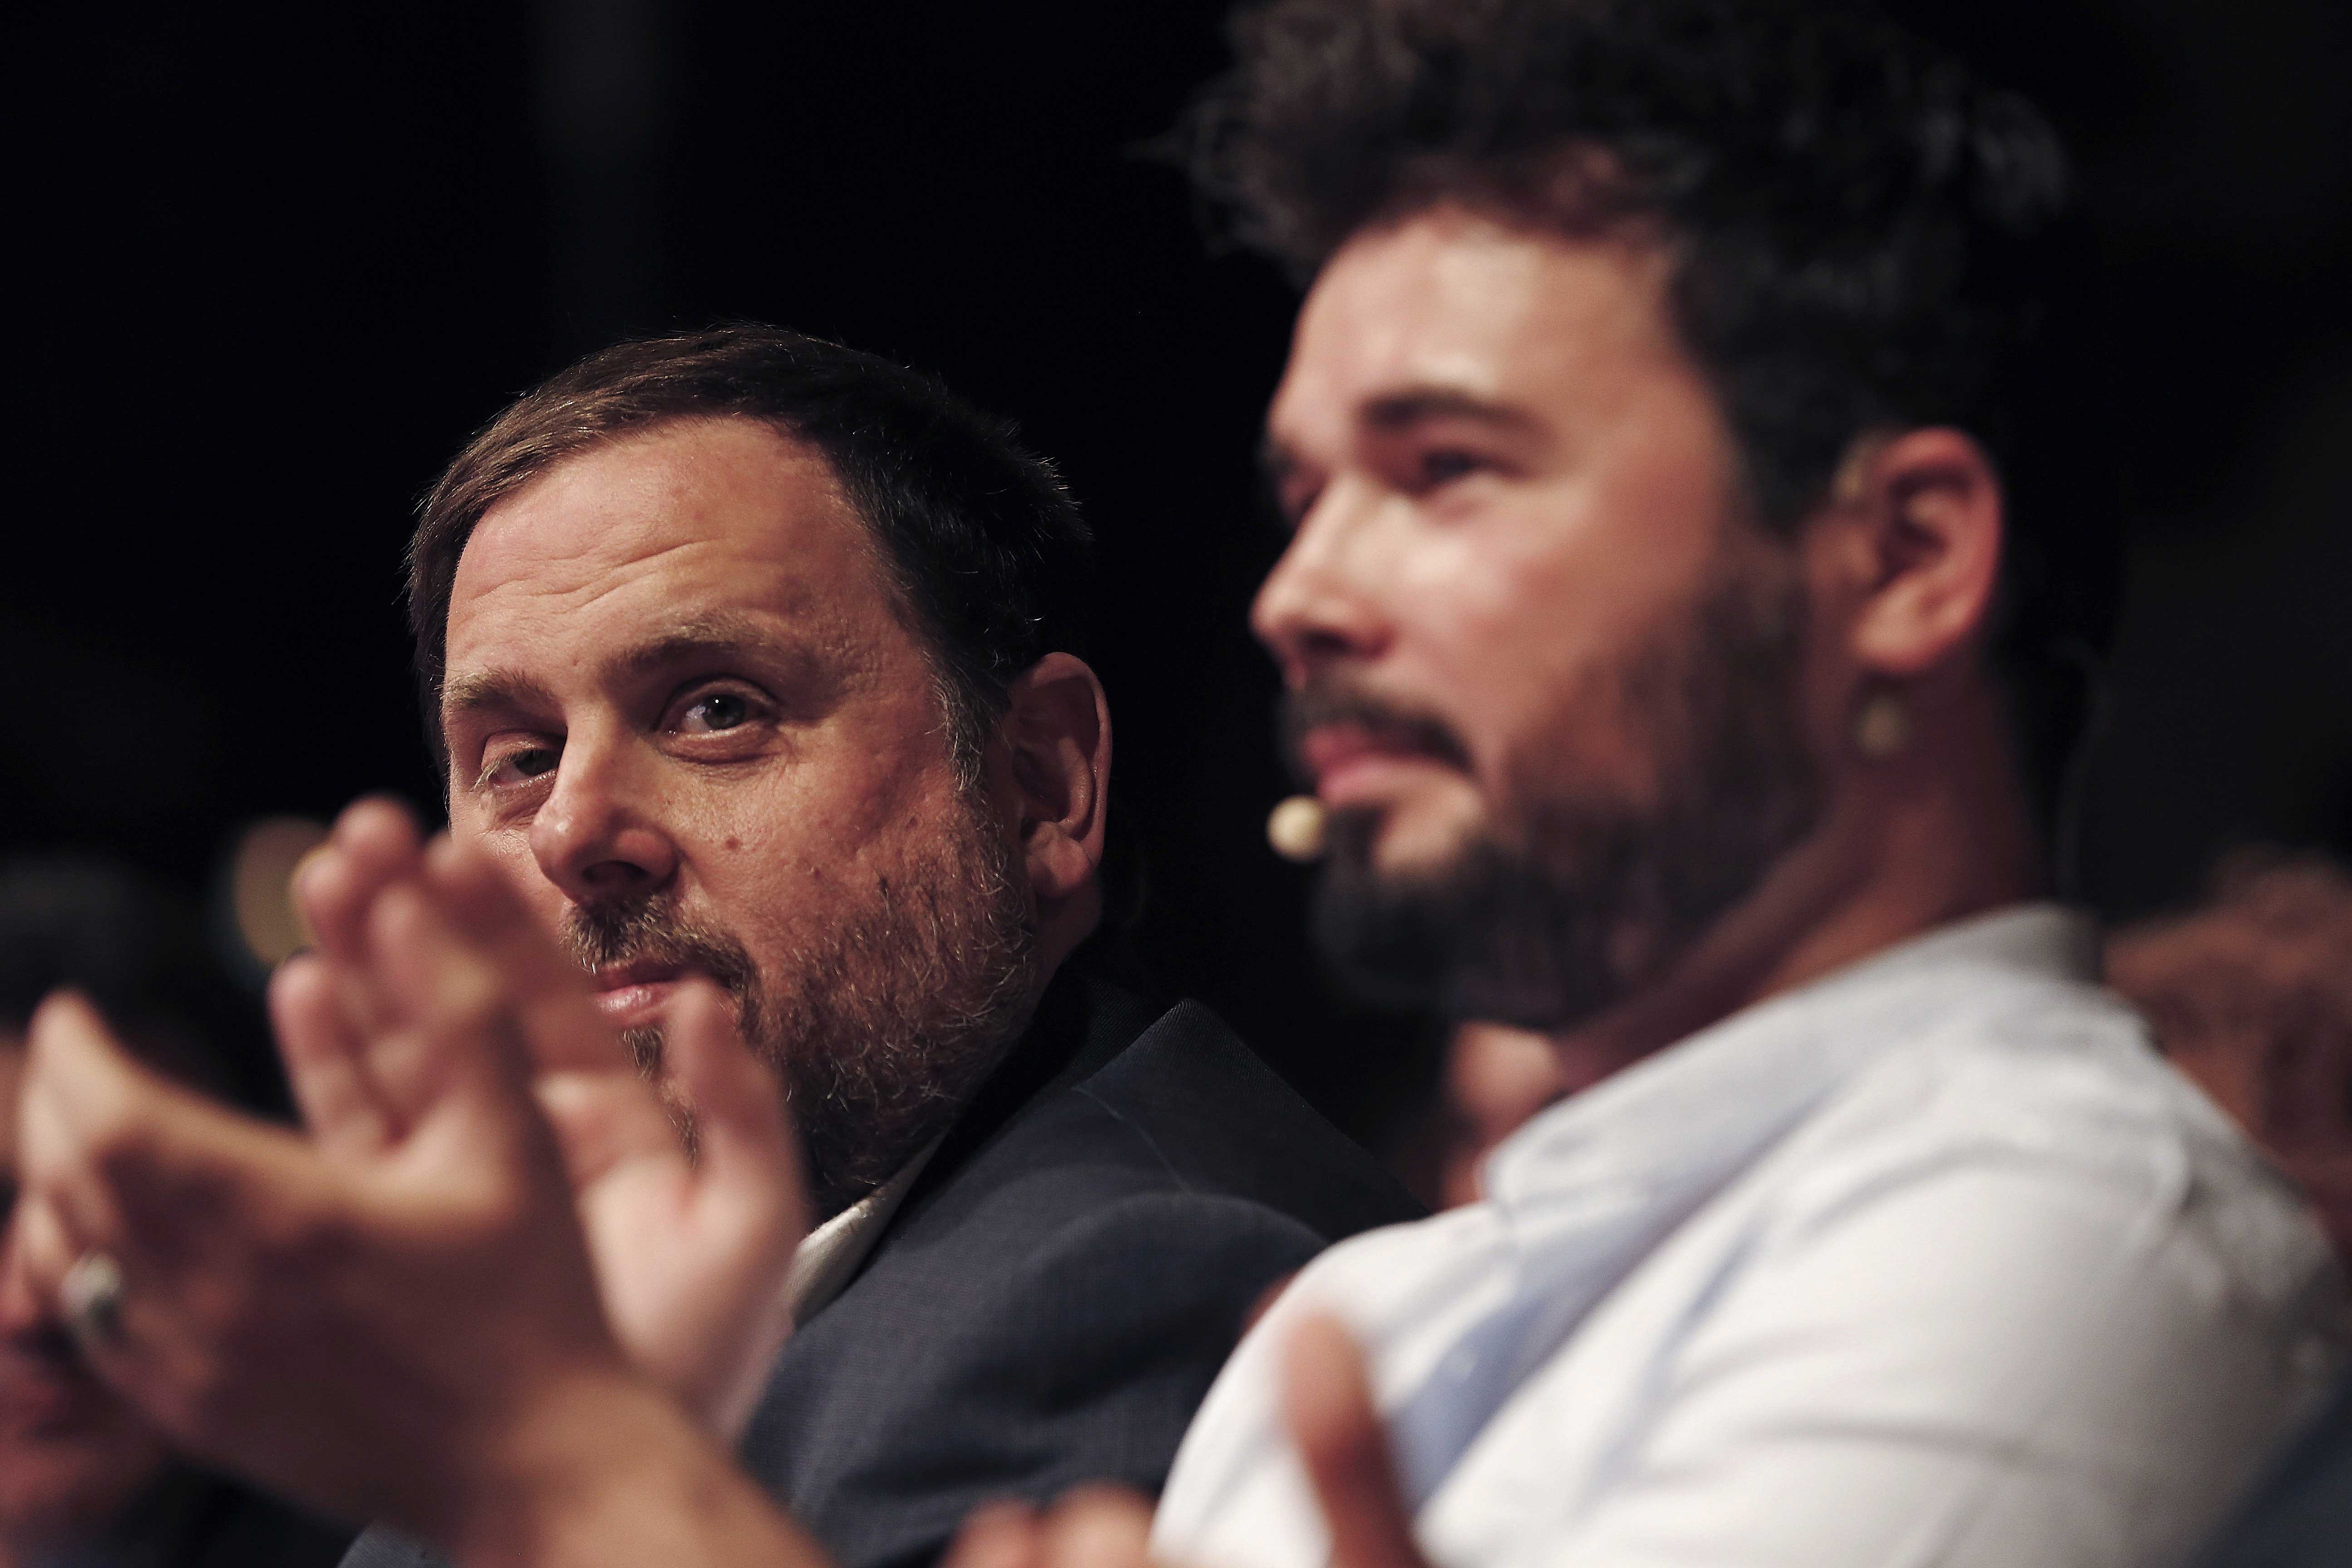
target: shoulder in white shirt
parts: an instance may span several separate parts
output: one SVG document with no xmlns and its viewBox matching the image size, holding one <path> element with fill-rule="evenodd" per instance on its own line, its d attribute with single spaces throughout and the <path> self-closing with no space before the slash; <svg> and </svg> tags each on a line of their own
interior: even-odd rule
<svg viewBox="0 0 2352 1568">
<path fill-rule="evenodd" d="M 1275 1411 L 1276 1359 L 1300 1313 L 1333 1310 L 1357 1330 L 1418 1497 L 1417 1531 L 1438 1568 L 1909 1568 L 1929 1564 L 2111 1568 L 2176 1562 L 2197 1543 L 2334 1370 L 2345 1319 L 2342 1283 L 2316 1227 L 2218 1111 L 2155 1055 L 2136 1016 L 2089 981 L 2095 933 L 2066 911 L 2037 905 L 1955 925 L 1736 1016 L 1542 1114 L 1492 1156 L 1486 1203 L 1348 1242 L 1319 1258 L 1242 1344 L 1187 1434 L 1157 1517 L 1156 1554 L 1193 1568 L 1322 1568 L 1327 1541 Z M 1467 1447 L 1443 1438 L 1454 1386 L 1470 1390 Z M 1503 1364 L 1498 1409 L 1474 1392 Z"/>
</svg>

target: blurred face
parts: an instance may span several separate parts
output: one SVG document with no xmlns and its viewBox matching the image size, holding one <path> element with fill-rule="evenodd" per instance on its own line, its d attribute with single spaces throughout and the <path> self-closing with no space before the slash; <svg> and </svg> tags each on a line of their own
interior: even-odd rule
<svg viewBox="0 0 2352 1568">
<path fill-rule="evenodd" d="M 593 972 L 602 1006 L 646 1055 L 657 1058 L 662 1015 L 682 977 L 708 975 L 733 995 L 748 1037 L 783 1072 L 803 1131 L 818 1204 L 835 1209 L 887 1176 L 936 1131 L 1024 1013 L 1033 991 L 1028 893 L 1013 880 L 1013 820 L 959 780 L 932 664 L 884 576 L 870 537 L 818 454 L 749 420 L 670 423 L 568 459 L 490 510 L 467 544 L 452 589 L 444 714 L 453 829 L 507 863 L 536 910 Z"/>
<path fill-rule="evenodd" d="M 38 1305 L 15 1267 L 14 1211 L 17 1102 L 25 1063 L 22 1037 L 0 1030 L 0 1544 L 32 1545 L 94 1535 L 160 1476 L 168 1454 L 159 1436 L 79 1364 L 65 1330 Z"/>
<path fill-rule="evenodd" d="M 1328 948 L 1366 989 L 1514 1024 L 1559 1028 L 1628 995 L 1688 949 L 1814 821 L 1820 795 L 1796 713 L 1805 615 L 1795 554 L 1748 521 L 1734 446 L 1712 391 L 1675 340 L 1654 250 L 1536 236 L 1443 208 L 1358 236 L 1328 262 L 1307 300 L 1268 424 L 1274 479 L 1296 534 L 1258 597 L 1253 624 L 1284 669 L 1296 760 L 1334 816 L 1318 920 Z"/>
</svg>

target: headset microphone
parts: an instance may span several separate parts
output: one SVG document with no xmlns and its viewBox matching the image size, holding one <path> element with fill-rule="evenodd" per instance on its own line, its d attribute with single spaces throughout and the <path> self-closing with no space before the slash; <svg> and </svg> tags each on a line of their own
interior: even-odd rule
<svg viewBox="0 0 2352 1568">
<path fill-rule="evenodd" d="M 1276 804 L 1269 816 L 1266 828 L 1268 842 L 1278 855 L 1296 863 L 1309 863 L 1322 857 L 1327 847 L 1328 810 L 1316 796 L 1304 795 L 1288 797 Z"/>
</svg>

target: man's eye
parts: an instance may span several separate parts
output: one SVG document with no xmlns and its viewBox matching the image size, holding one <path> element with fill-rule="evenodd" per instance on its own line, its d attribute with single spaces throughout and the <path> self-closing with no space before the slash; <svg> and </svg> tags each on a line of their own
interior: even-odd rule
<svg viewBox="0 0 2352 1568">
<path fill-rule="evenodd" d="M 736 693 L 709 693 L 695 700 L 685 710 L 681 729 L 689 733 L 715 732 L 733 729 L 748 721 L 751 717 L 751 706 L 747 700 Z"/>
<path fill-rule="evenodd" d="M 525 747 L 488 756 L 478 782 L 483 784 L 511 784 L 532 782 L 552 773 L 560 762 L 561 751 L 552 747 Z"/>
<path fill-rule="evenodd" d="M 1423 454 L 1420 460 L 1421 479 L 1423 486 L 1435 487 L 1465 477 L 1486 468 L 1485 460 L 1474 454 L 1456 449 L 1441 449 Z"/>
</svg>

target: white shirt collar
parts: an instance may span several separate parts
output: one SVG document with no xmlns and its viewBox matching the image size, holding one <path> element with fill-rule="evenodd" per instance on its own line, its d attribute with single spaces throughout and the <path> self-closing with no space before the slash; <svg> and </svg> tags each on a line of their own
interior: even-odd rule
<svg viewBox="0 0 2352 1568">
<path fill-rule="evenodd" d="M 1987 982 L 2078 984 L 2096 974 L 2098 937 L 2091 917 L 2053 903 L 2026 902 L 1944 926 L 1739 1012 L 1547 1109 L 1496 1148 L 1484 1171 L 1485 1192 L 1504 1211 L 1533 1203 L 1605 1173 L 1612 1180 L 1639 1180 L 1691 1163 L 1741 1163 L 1740 1154 L 1792 1121 L 1908 1032 L 1939 991 L 1964 1004 L 1979 998 Z"/>
<path fill-rule="evenodd" d="M 879 1237 L 940 1143 L 936 1138 L 882 1185 L 812 1230 L 797 1248 L 784 1288 L 785 1300 L 796 1328 L 833 1300 L 849 1282 Z"/>
</svg>

